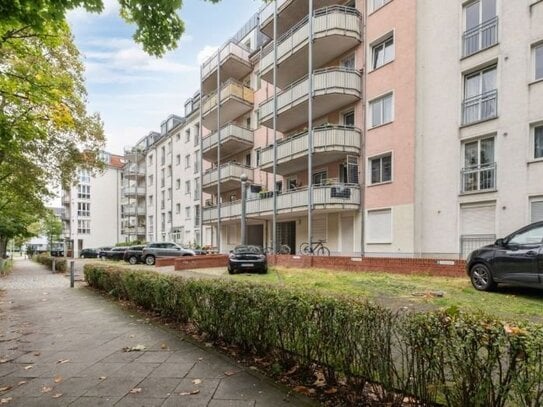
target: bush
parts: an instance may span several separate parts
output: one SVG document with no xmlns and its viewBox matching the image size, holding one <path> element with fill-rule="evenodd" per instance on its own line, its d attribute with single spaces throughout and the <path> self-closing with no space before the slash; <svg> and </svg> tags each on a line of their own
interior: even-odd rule
<svg viewBox="0 0 543 407">
<path fill-rule="evenodd" d="M 63 258 L 53 257 L 46 253 L 41 253 L 32 257 L 32 260 L 37 262 L 46 266 L 51 270 L 52 266 L 53 258 L 55 261 L 55 268 L 57 272 L 67 272 L 67 261 Z"/>
<path fill-rule="evenodd" d="M 327 383 L 334 384 L 340 377 L 347 381 L 359 399 L 368 402 L 367 395 L 371 394 L 372 400 L 392 406 L 401 406 L 406 395 L 414 397 L 420 405 L 446 404 L 452 406 L 498 406 L 513 405 L 536 406 L 543 404 L 543 327 L 535 324 L 516 325 L 504 323 L 482 314 L 468 314 L 455 309 L 426 313 L 397 312 L 357 299 L 332 296 L 289 288 L 231 281 L 186 279 L 154 272 L 128 270 L 101 264 L 86 264 L 85 277 L 89 285 L 181 322 L 190 322 L 214 339 L 220 339 L 231 345 L 274 358 L 285 367 L 295 363 L 306 370 L 317 364 L 323 369 Z"/>
</svg>

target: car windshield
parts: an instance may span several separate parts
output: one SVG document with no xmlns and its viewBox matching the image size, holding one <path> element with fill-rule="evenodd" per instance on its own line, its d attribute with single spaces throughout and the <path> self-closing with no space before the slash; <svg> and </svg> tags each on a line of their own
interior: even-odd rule
<svg viewBox="0 0 543 407">
<path fill-rule="evenodd" d="M 239 246 L 235 247 L 234 252 L 235 253 L 251 253 L 260 254 L 263 252 L 262 251 L 258 246 L 246 245 L 248 246 L 242 245 L 244 246 Z"/>
</svg>

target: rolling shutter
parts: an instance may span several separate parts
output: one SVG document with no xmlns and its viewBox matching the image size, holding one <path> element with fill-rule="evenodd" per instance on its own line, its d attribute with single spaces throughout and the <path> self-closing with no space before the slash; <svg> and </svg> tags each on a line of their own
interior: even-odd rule
<svg viewBox="0 0 543 407">
<path fill-rule="evenodd" d="M 495 215 L 496 207 L 494 203 L 490 205 L 466 206 L 461 206 L 461 235 L 495 235 Z"/>
<path fill-rule="evenodd" d="M 391 209 L 368 211 L 367 222 L 367 237 L 368 243 L 390 243 L 392 240 L 392 212 Z"/>
<path fill-rule="evenodd" d="M 316 241 L 321 240 L 326 241 L 327 239 L 327 228 L 326 221 L 327 223 L 327 218 L 326 216 L 324 217 L 316 217 L 312 219 L 312 229 L 313 241 Z"/>
<path fill-rule="evenodd" d="M 532 201 L 531 204 L 531 220 L 532 224 L 534 222 L 543 221 L 543 200 L 539 200 L 541 201 Z"/>
</svg>

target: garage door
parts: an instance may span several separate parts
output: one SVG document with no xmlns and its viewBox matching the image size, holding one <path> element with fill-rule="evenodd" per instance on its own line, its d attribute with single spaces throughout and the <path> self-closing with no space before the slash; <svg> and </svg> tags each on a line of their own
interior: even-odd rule
<svg viewBox="0 0 543 407">
<path fill-rule="evenodd" d="M 461 206 L 461 235 L 495 235 L 495 216 L 496 208 L 495 203 L 491 205 L 465 206 Z"/>
</svg>

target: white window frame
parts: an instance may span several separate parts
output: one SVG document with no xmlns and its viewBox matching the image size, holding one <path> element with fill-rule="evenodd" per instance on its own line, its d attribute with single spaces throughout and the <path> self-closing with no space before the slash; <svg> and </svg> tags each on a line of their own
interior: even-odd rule
<svg viewBox="0 0 543 407">
<path fill-rule="evenodd" d="M 541 72 L 541 77 L 536 77 L 537 71 L 537 64 L 536 53 L 538 49 L 541 49 L 542 55 L 543 53 L 543 41 L 539 41 L 541 42 L 534 43 L 531 48 L 532 62 L 532 81 L 535 82 L 543 81 L 543 66 L 541 68 L 542 74 Z M 543 65 L 543 60 L 542 59 L 542 63 Z"/>
<path fill-rule="evenodd" d="M 371 209 L 366 211 L 365 220 L 365 224 L 369 226 L 369 221 L 370 213 L 377 212 L 383 212 L 388 211 L 390 214 L 390 240 L 372 240 L 369 234 L 369 227 L 366 227 L 366 244 L 371 245 L 389 245 L 393 243 L 394 239 L 394 209 L 391 207 L 386 207 L 384 208 L 377 208 Z"/>
<path fill-rule="evenodd" d="M 537 123 L 532 123 L 530 126 L 530 161 L 543 161 L 543 156 L 539 157 L 534 156 L 536 152 L 535 147 L 535 143 L 536 137 L 535 139 L 536 134 L 535 133 L 537 128 L 543 128 L 543 122 L 535 122 Z"/>
<path fill-rule="evenodd" d="M 370 186 L 388 184 L 393 182 L 394 178 L 394 157 L 392 151 L 388 151 L 383 153 L 382 153 L 368 158 L 368 162 L 367 185 Z M 391 163 L 390 180 L 384 181 L 382 179 L 382 174 L 383 170 L 382 165 L 382 158 L 386 157 L 390 156 Z M 380 170 L 380 174 L 381 182 L 372 182 L 372 160 L 381 160 Z"/>
<path fill-rule="evenodd" d="M 370 7 L 371 13 L 375 12 L 378 10 L 382 8 L 392 1 L 393 0 L 369 0 L 370 2 Z M 377 5 L 376 4 L 376 3 L 381 3 Z"/>
<path fill-rule="evenodd" d="M 395 38 L 394 31 L 388 33 L 384 36 L 375 41 L 371 45 L 371 52 L 369 56 L 371 63 L 371 71 L 377 70 L 382 67 L 394 61 L 395 59 Z M 383 48 L 384 53 L 383 56 L 383 62 L 378 65 L 374 65 L 375 57 L 375 53 L 378 48 Z M 390 60 L 385 60 L 386 48 L 386 43 L 390 41 L 392 39 L 392 56 Z"/>
<path fill-rule="evenodd" d="M 186 220 L 190 220 L 191 218 L 191 208 L 190 206 L 186 206 L 185 209 L 185 218 Z"/>
<path fill-rule="evenodd" d="M 190 195 L 191 191 L 191 182 L 192 181 L 188 180 L 186 181 L 185 182 L 185 195 Z"/>
<path fill-rule="evenodd" d="M 368 128 L 371 129 L 386 125 L 394 122 L 395 110 L 395 100 L 394 93 L 395 92 L 391 91 L 377 97 L 376 97 L 369 101 L 367 115 L 368 113 Z M 392 99 L 391 100 L 391 114 L 390 121 L 385 122 L 385 121 L 378 124 L 373 124 L 373 108 L 374 104 L 383 101 L 388 98 Z M 381 106 L 382 114 L 382 119 L 384 120 L 384 112 Z"/>
</svg>

